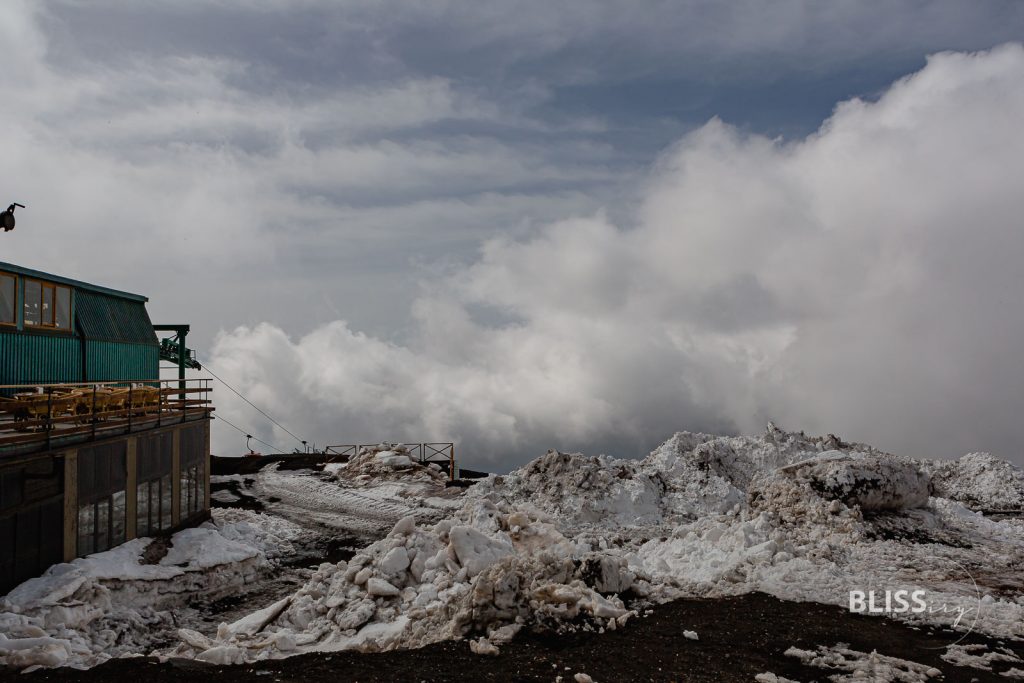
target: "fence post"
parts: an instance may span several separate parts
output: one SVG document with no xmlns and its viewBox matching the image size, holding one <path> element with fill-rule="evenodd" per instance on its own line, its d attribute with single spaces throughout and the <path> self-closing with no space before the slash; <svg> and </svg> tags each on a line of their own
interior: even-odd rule
<svg viewBox="0 0 1024 683">
<path fill-rule="evenodd" d="M 46 433 L 46 450 L 49 450 L 51 439 L 51 433 L 53 425 L 52 418 L 52 398 L 53 394 L 52 387 L 50 387 L 48 392 L 47 411 L 46 419 L 44 425 L 44 429 Z"/>
</svg>

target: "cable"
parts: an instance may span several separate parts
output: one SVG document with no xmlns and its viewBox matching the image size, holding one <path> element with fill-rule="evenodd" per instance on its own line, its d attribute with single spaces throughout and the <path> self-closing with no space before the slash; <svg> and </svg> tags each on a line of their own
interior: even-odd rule
<svg viewBox="0 0 1024 683">
<path fill-rule="evenodd" d="M 209 369 L 209 365 L 203 361 L 203 369 L 229 389 L 274 424 L 290 435 L 305 446 L 306 442 L 279 423 L 235 389 L 229 384 L 214 373 Z"/>
<path fill-rule="evenodd" d="M 276 451 L 281 454 L 286 454 L 283 450 L 251 435 L 251 434 L 228 421 L 220 415 L 216 415 L 215 418 L 222 421 L 227 425 L 235 429 L 244 435 L 259 443 L 264 445 Z"/>
</svg>

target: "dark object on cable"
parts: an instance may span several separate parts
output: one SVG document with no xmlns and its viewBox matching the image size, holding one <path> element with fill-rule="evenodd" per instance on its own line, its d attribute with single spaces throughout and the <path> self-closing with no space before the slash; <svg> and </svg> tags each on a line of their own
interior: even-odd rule
<svg viewBox="0 0 1024 683">
<path fill-rule="evenodd" d="M 12 203 L 5 212 L 0 213 L 0 228 L 1 226 L 6 233 L 14 229 L 16 223 L 14 213 L 16 207 L 27 208 L 23 205 L 18 203 Z"/>
</svg>

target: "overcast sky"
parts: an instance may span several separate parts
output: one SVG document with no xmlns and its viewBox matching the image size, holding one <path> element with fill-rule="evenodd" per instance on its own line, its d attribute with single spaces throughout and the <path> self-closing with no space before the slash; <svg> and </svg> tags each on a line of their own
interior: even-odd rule
<svg viewBox="0 0 1024 683">
<path fill-rule="evenodd" d="M 16 231 L 0 236 L 0 259 L 147 295 L 153 322 L 191 322 L 193 344 L 216 371 L 292 431 L 319 444 L 376 440 L 456 440 L 467 464 L 504 470 L 556 447 L 639 457 L 677 430 L 756 434 L 770 418 L 787 428 L 835 434 L 908 455 L 947 457 L 982 449 L 1024 464 L 1024 308 L 1018 303 L 1024 288 L 1024 2 L 1001 2 L 574 2 L 255 0 L 5 1 L 1 5 L 0 202 L 21 201 Z M 217 390 L 218 413 L 283 449 L 298 445 L 227 391 Z M 245 439 L 215 422 L 214 452 L 238 452 Z"/>
</svg>

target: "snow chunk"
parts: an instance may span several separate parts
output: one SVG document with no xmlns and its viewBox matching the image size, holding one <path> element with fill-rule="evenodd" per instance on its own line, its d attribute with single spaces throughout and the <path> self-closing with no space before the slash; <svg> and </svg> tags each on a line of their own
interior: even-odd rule
<svg viewBox="0 0 1024 683">
<path fill-rule="evenodd" d="M 487 639 L 482 637 L 476 640 L 470 640 L 469 645 L 470 649 L 474 654 L 495 656 L 499 654 L 499 649 Z"/>
<path fill-rule="evenodd" d="M 450 543 L 449 548 L 455 555 L 461 565 L 466 568 L 469 577 L 473 577 L 502 558 L 513 555 L 515 551 L 510 540 L 491 537 L 469 526 L 455 526 L 449 532 Z"/>
<path fill-rule="evenodd" d="M 392 584 L 385 580 L 376 577 L 368 579 L 367 584 L 367 593 L 372 596 L 392 597 L 400 595 L 400 590 Z"/>
</svg>

